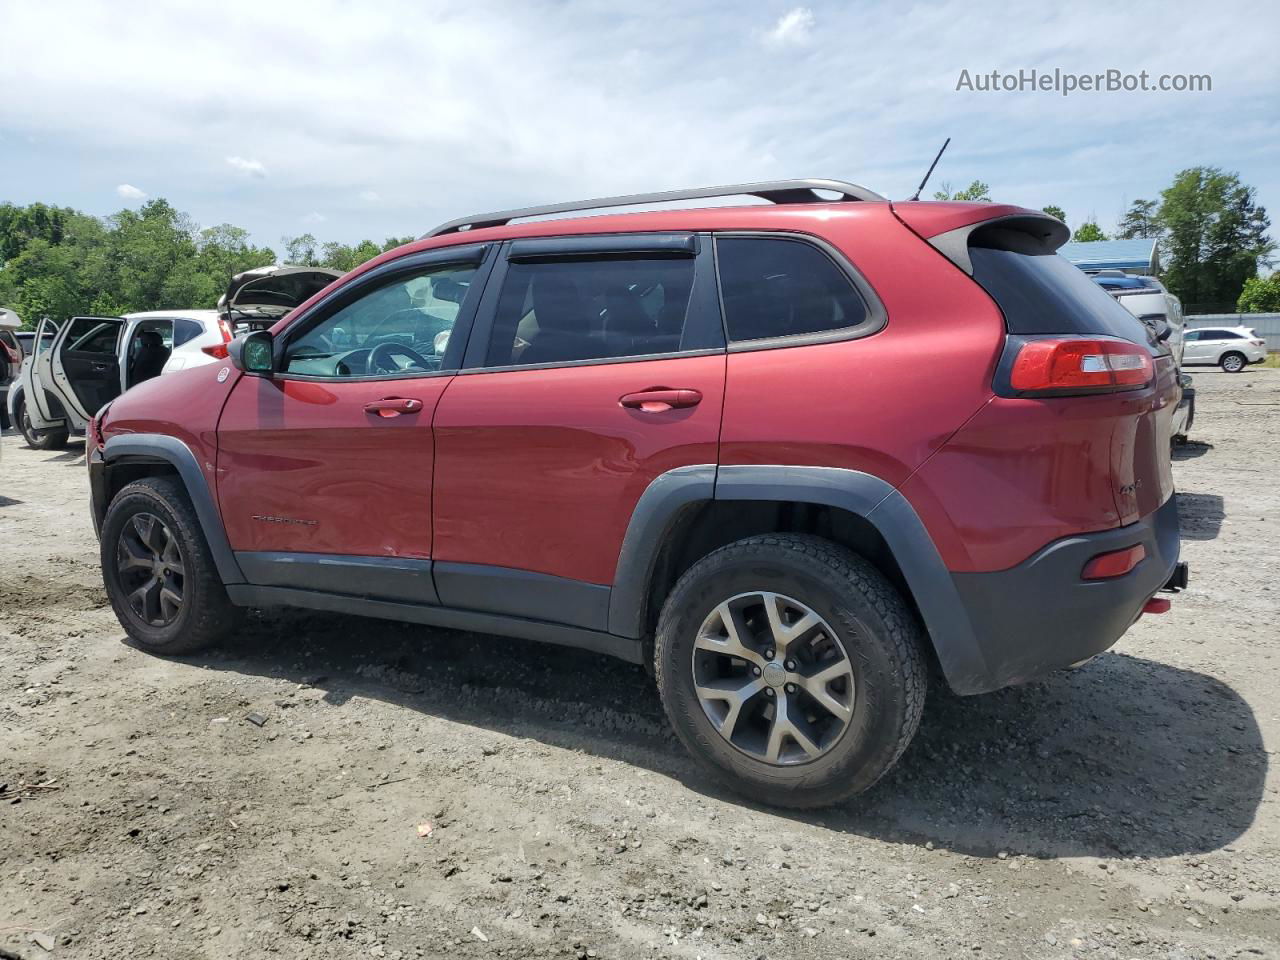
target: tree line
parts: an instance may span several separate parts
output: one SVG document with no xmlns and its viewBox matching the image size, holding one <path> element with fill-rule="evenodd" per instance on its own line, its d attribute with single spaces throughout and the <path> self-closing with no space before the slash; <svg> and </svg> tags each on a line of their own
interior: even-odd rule
<svg viewBox="0 0 1280 960">
<path fill-rule="evenodd" d="M 163 199 L 153 199 L 136 210 L 126 209 L 101 219 L 64 206 L 0 204 L 0 305 L 14 309 L 29 327 L 42 317 L 61 319 L 78 314 L 115 315 L 148 309 L 213 307 L 234 273 L 279 262 L 347 270 L 413 238 L 392 236 L 380 244 L 369 239 L 353 245 L 319 241 L 311 234 L 282 238 L 284 261 L 271 248 L 252 245 L 247 230 L 226 223 L 203 229 Z M 1136 199 L 1120 219 L 1116 237 L 1159 239 L 1163 282 L 1181 299 L 1187 312 L 1280 311 L 1280 272 L 1260 277 L 1259 268 L 1273 266 L 1269 219 L 1253 188 L 1241 182 L 1237 174 L 1214 167 L 1196 167 L 1181 171 L 1156 200 Z M 933 196 L 939 200 L 991 201 L 989 185 L 977 180 L 955 192 L 946 184 Z M 1075 227 L 1073 241 L 1109 239 L 1092 216 Z M 1042 209 L 1067 223 L 1067 213 L 1050 204 Z"/>
<path fill-rule="evenodd" d="M 29 328 L 44 316 L 62 320 L 77 314 L 112 315 L 155 309 L 214 307 L 235 273 L 280 262 L 273 248 L 251 244 L 247 230 L 226 223 L 204 229 L 163 199 L 153 199 L 136 210 L 126 209 L 103 219 L 69 208 L 36 203 L 23 206 L 0 202 L 0 305 L 15 310 Z M 367 240 L 353 246 L 337 243 L 321 243 L 309 234 L 283 240 L 286 262 L 349 270 L 382 252 L 410 241 L 410 237 L 392 237 L 380 244 Z"/>
</svg>

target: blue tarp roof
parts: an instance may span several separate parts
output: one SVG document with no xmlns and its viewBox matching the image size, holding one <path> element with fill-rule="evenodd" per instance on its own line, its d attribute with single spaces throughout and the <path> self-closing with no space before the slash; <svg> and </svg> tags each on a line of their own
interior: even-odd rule
<svg viewBox="0 0 1280 960">
<path fill-rule="evenodd" d="M 1081 269 L 1108 269 L 1153 271 L 1158 268 L 1155 238 L 1143 239 L 1139 238 L 1086 242 L 1068 242 L 1057 251 Z"/>
</svg>

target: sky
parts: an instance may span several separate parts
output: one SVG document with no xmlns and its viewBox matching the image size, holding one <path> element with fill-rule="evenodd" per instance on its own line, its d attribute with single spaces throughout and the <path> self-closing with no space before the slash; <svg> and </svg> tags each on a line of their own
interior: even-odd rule
<svg viewBox="0 0 1280 960">
<path fill-rule="evenodd" d="M 926 192 L 983 179 L 997 201 L 1064 208 L 1073 227 L 1092 217 L 1108 230 L 1135 198 L 1153 198 L 1184 167 L 1214 164 L 1239 173 L 1280 225 L 1280 3 L 1268 2 L 1020 4 L 975 0 L 910 3 L 680 2 L 612 3 L 601 0 L 508 3 L 282 0 L 122 3 L 45 0 L 0 5 L 0 201 L 64 204 L 101 216 L 162 196 L 206 227 L 230 221 L 270 246 L 302 233 L 344 242 L 424 233 L 439 222 L 481 211 L 613 194 L 794 177 L 847 179 L 899 200 L 910 195 L 945 137 L 953 139 Z M 1055 69 L 1071 73 L 1209 74 L 1209 92 L 990 92 L 957 88 L 963 75 Z"/>
</svg>

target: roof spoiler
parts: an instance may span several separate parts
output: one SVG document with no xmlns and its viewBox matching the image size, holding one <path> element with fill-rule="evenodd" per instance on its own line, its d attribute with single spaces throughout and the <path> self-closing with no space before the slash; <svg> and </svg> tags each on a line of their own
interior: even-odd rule
<svg viewBox="0 0 1280 960">
<path fill-rule="evenodd" d="M 984 210 L 982 204 L 965 205 L 970 210 L 964 211 L 947 204 L 937 204 L 935 210 L 928 211 L 925 204 L 894 204 L 894 212 L 904 224 L 970 276 L 973 270 L 968 248 L 976 242 L 981 245 L 1033 254 L 1048 254 L 1056 251 L 1070 239 L 1070 230 L 1065 223 L 1046 213 L 1007 205 L 994 205 L 994 210 Z M 973 216 L 972 221 L 954 225 L 956 218 L 967 219 L 966 213 Z"/>
</svg>

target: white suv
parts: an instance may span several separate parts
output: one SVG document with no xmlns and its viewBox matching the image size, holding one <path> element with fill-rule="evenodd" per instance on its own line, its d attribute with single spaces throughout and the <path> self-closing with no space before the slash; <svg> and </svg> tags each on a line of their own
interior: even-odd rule
<svg viewBox="0 0 1280 960">
<path fill-rule="evenodd" d="M 10 417 L 32 447 L 39 449 L 60 449 L 71 433 L 83 433 L 91 416 L 110 400 L 137 383 L 160 374 L 225 359 L 232 335 L 230 325 L 213 310 L 181 310 L 135 313 L 120 317 L 74 317 L 63 323 L 47 318 L 38 326 L 31 355 L 24 360 L 18 382 L 10 389 L 7 404 Z"/>
<path fill-rule="evenodd" d="M 1207 327 L 1184 331 L 1183 365 L 1219 365 L 1225 372 L 1238 373 L 1248 365 L 1263 362 L 1266 357 L 1266 341 L 1249 328 L 1241 327 Z"/>
</svg>

